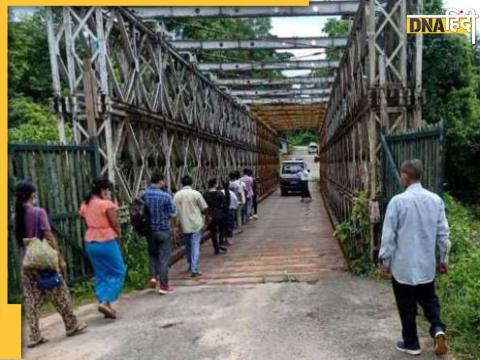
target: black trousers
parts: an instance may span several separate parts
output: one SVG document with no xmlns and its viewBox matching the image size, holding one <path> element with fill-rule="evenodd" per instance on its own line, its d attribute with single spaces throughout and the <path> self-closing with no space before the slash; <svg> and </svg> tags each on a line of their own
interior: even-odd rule
<svg viewBox="0 0 480 360">
<path fill-rule="evenodd" d="M 301 195 L 302 199 L 305 198 L 311 198 L 311 195 L 309 189 L 309 182 L 307 181 L 302 180 L 301 183 L 302 191 Z"/>
<path fill-rule="evenodd" d="M 214 248 L 215 253 L 219 253 L 219 247 L 223 245 L 224 245 L 224 225 L 222 221 L 218 221 L 213 219 L 210 223 L 208 228 L 211 234 L 212 239 L 212 243 Z"/>
<path fill-rule="evenodd" d="M 414 286 L 402 284 L 392 278 L 393 287 L 402 326 L 402 334 L 405 345 L 419 345 L 416 320 L 417 312 L 417 303 L 423 308 L 425 318 L 430 322 L 430 334 L 433 338 L 435 334 L 438 330 L 445 331 L 446 327 L 440 317 L 440 306 L 438 298 L 435 292 L 435 286 L 434 282 Z"/>
</svg>

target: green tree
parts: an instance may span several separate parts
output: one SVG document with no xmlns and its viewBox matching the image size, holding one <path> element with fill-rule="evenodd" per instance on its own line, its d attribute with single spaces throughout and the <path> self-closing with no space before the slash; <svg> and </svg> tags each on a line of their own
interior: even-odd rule
<svg viewBox="0 0 480 360">
<path fill-rule="evenodd" d="M 9 124 L 14 125 L 9 127 L 9 142 L 16 142 L 41 143 L 50 142 L 59 142 L 59 136 L 56 117 L 52 112 L 48 106 L 33 101 L 29 98 L 23 97 L 17 97 L 9 100 Z"/>
<path fill-rule="evenodd" d="M 349 29 L 351 22 L 350 20 L 336 19 L 328 19 L 325 25 L 322 30 L 330 37 L 348 37 Z M 326 54 L 328 60 L 339 60 L 343 49 L 339 48 L 333 48 L 331 49 L 327 49 Z"/>
<path fill-rule="evenodd" d="M 480 201 L 480 167 L 474 165 L 480 163 L 480 104 L 478 96 L 480 92 L 479 82 L 480 66 L 480 55 L 465 36 L 438 35 L 424 37 L 423 72 L 423 85 L 426 96 L 426 102 L 423 108 L 423 119 L 429 123 L 444 121 L 446 136 L 446 179 L 449 191 L 456 196 L 468 201 Z M 425 1 L 425 12 L 431 14 L 437 14 L 442 12 L 442 2 L 438 0 Z"/>
<path fill-rule="evenodd" d="M 20 96 L 26 96 L 31 98 L 35 101 L 45 102 L 52 95 L 51 74 L 49 59 L 49 54 L 45 23 L 43 15 L 39 12 L 31 16 L 25 16 L 19 21 L 13 22 L 9 22 L 8 31 L 8 76 L 9 98 Z"/>
<path fill-rule="evenodd" d="M 174 19 L 169 21 L 166 25 L 168 30 L 173 32 L 178 36 L 182 38 L 203 40 L 219 38 L 226 39 L 243 39 L 270 38 L 271 22 L 269 18 L 253 19 L 229 19 L 189 19 L 188 21 L 180 19 Z M 289 53 L 278 53 L 273 50 L 245 50 L 223 50 L 205 51 L 199 50 L 195 52 L 198 60 L 205 62 L 264 62 L 284 60 L 289 58 L 293 55 Z M 241 73 L 246 77 L 278 78 L 283 76 L 280 71 L 272 70 L 255 70 Z"/>
</svg>

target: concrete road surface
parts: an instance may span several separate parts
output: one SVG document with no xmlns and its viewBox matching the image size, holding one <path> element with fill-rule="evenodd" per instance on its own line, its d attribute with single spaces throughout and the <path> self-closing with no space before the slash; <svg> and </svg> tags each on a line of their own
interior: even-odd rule
<svg viewBox="0 0 480 360">
<path fill-rule="evenodd" d="M 314 202 L 307 204 L 301 203 L 297 197 L 281 197 L 277 192 L 259 205 L 260 219 L 247 226 L 243 235 L 234 237 L 234 244 L 224 256 L 214 256 L 210 241 L 201 248 L 201 268 L 204 272 L 203 278 L 193 281 L 183 273 L 186 266 L 184 259 L 172 268 L 172 282 L 176 289 L 174 293 L 162 296 L 151 290 L 122 295 L 117 305 L 119 317 L 116 321 L 104 319 L 96 310 L 96 304 L 84 306 L 77 310 L 78 317 L 89 324 L 87 333 L 66 339 L 60 317 L 56 313 L 41 320 L 42 333 L 50 342 L 24 352 L 25 359 L 52 360 L 133 360 L 138 359 L 153 360 L 292 360 L 400 360 L 410 358 L 394 350 L 393 345 L 400 335 L 400 324 L 389 283 L 350 276 L 344 269 L 344 262 L 317 192 L 313 188 Z M 418 359 L 434 359 L 431 351 L 432 341 L 424 338 L 422 342 L 426 353 Z"/>
</svg>

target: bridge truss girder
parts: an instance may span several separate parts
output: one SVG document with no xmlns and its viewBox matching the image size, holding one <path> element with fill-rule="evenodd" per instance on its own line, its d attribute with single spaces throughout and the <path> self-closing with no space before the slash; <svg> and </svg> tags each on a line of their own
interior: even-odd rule
<svg viewBox="0 0 480 360">
<path fill-rule="evenodd" d="M 65 122 L 72 122 L 74 142 L 83 143 L 93 138 L 98 142 L 103 174 L 107 175 L 118 184 L 124 199 L 131 201 L 154 168 L 159 168 L 165 173 L 170 186 L 178 188 L 181 176 L 189 172 L 195 180 L 195 186 L 205 186 L 208 178 L 225 178 L 230 170 L 247 167 L 255 168 L 262 151 L 268 151 L 262 159 L 270 161 L 273 155 L 270 148 L 278 146 L 274 139 L 276 134 L 272 129 L 253 119 L 246 109 L 237 103 L 186 61 L 161 37 L 153 33 L 137 18 L 125 8 L 77 7 L 47 8 L 47 25 L 56 109 L 58 113 L 61 141 L 66 142 Z M 264 135 L 272 132 L 267 139 L 261 139 L 262 146 L 257 150 L 257 132 L 260 127 Z M 66 87 L 67 97 L 60 96 Z"/>
<path fill-rule="evenodd" d="M 258 78 L 215 78 L 214 81 L 217 85 L 233 87 L 258 86 L 296 85 L 294 84 L 303 85 L 330 85 L 334 81 L 334 77 L 291 77 L 287 78 L 276 79 Z"/>
<path fill-rule="evenodd" d="M 206 72 L 209 71 L 241 71 L 264 70 L 288 70 L 307 69 L 330 68 L 335 68 L 339 65 L 338 61 L 326 60 L 291 60 L 293 61 L 279 62 L 271 62 L 249 63 L 201 63 L 197 65 L 199 70 Z"/>
<path fill-rule="evenodd" d="M 138 16 L 145 19 L 165 19 L 178 17 L 183 18 L 194 17 L 192 18 L 207 17 L 241 17 L 245 18 L 252 17 L 269 17 L 292 16 L 334 16 L 353 15 L 357 10 L 359 1 L 333 0 L 331 1 L 310 1 L 309 6 L 289 7 L 254 7 L 250 6 L 240 7 L 148 7 L 135 7 L 129 8 Z"/>
<path fill-rule="evenodd" d="M 227 50 L 250 49 L 308 49 L 331 48 L 337 48 L 346 46 L 347 39 L 339 37 L 323 37 L 301 37 L 283 38 L 235 40 L 229 40 L 225 39 L 221 40 L 191 40 L 187 39 L 183 40 L 174 40 L 170 42 L 179 50 Z"/>
<path fill-rule="evenodd" d="M 422 64 L 422 36 L 407 38 L 405 28 L 407 14 L 418 14 L 422 0 L 368 0 L 361 3 L 355 18 L 347 46 L 344 50 L 336 75 L 327 109 L 326 119 L 321 131 L 321 183 L 323 193 L 339 222 L 348 219 L 355 196 L 359 191 L 367 191 L 369 198 L 369 213 L 371 222 L 370 237 L 370 246 L 373 256 L 378 247 L 377 228 L 381 211 L 380 207 L 382 172 L 382 152 L 379 140 L 380 132 L 391 133 L 396 131 L 419 127 L 421 122 Z"/>
</svg>

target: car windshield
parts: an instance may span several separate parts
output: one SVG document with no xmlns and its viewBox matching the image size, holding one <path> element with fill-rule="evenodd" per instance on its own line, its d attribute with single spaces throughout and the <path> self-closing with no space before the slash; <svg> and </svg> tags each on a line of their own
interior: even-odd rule
<svg viewBox="0 0 480 360">
<path fill-rule="evenodd" d="M 295 174 L 304 169 L 304 163 L 284 163 L 282 166 L 282 174 Z"/>
</svg>

